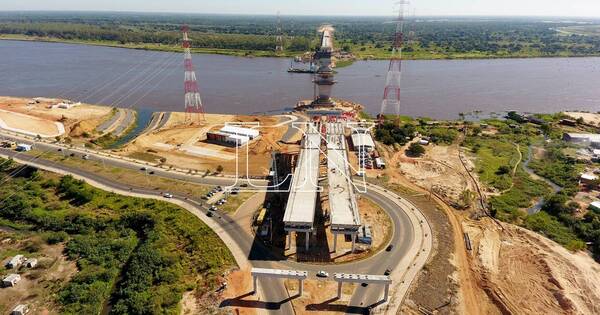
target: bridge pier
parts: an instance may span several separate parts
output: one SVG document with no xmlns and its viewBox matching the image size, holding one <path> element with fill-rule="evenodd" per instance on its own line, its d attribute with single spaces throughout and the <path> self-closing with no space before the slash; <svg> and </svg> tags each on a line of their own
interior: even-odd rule
<svg viewBox="0 0 600 315">
<path fill-rule="evenodd" d="M 308 251 L 309 249 L 310 232 L 308 231 L 306 232 L 305 233 L 306 238 L 305 243 L 305 250 Z"/>
<path fill-rule="evenodd" d="M 333 250 L 334 254 L 337 250 L 337 241 L 338 235 L 337 233 L 333 233 L 334 241 L 334 245 Z"/>
</svg>

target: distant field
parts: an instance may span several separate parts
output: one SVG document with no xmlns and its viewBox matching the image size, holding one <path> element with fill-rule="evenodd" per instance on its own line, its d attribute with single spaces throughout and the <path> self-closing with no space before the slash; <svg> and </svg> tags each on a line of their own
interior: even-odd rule
<svg viewBox="0 0 600 315">
<path fill-rule="evenodd" d="M 580 26 L 576 26 L 562 27 L 558 29 L 561 33 L 568 34 L 576 35 L 589 36 L 600 36 L 600 25 L 584 25 Z"/>
<path fill-rule="evenodd" d="M 26 19 L 18 13 L 0 12 L 0 38 L 68 42 L 152 50 L 179 51 L 181 44 L 181 24 L 188 24 L 191 30 L 190 34 L 195 52 L 248 56 L 274 56 L 287 57 L 314 50 L 319 44 L 317 29 L 322 23 L 331 23 L 335 28 L 335 47 L 350 52 L 360 59 L 389 59 L 396 26 L 386 17 L 325 17 L 283 16 L 284 53 L 276 52 L 276 16 L 197 15 L 187 16 L 174 14 L 166 15 L 115 13 L 86 13 L 68 14 L 43 12 L 29 13 Z M 405 57 L 409 59 L 456 59 L 571 56 L 588 56 L 600 54 L 600 38 L 590 39 L 590 35 L 599 33 L 598 24 L 581 26 L 582 21 L 549 21 L 533 18 L 420 18 L 406 19 Z M 573 36 L 559 36 L 566 33 Z"/>
</svg>

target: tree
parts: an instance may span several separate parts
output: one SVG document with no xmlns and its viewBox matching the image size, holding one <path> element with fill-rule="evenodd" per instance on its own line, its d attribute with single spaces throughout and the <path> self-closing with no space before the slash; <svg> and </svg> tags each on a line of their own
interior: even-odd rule
<svg viewBox="0 0 600 315">
<path fill-rule="evenodd" d="M 509 174 L 511 171 L 511 167 L 507 165 L 501 165 L 496 172 L 496 175 L 502 175 Z"/>
<path fill-rule="evenodd" d="M 414 142 L 409 147 L 406 152 L 407 152 L 407 155 L 414 157 L 418 157 L 422 156 L 425 152 L 425 149 L 421 144 Z"/>
<path fill-rule="evenodd" d="M 218 165 L 216 169 L 217 173 L 219 173 L 223 172 L 224 168 L 222 165 Z"/>
</svg>

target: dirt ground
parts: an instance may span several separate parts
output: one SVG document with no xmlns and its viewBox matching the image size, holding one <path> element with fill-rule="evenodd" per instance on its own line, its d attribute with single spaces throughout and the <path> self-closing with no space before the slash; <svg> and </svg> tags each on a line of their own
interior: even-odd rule
<svg viewBox="0 0 600 315">
<path fill-rule="evenodd" d="M 38 134 L 43 137 L 50 137 L 58 135 L 62 132 L 58 127 L 56 123 L 52 121 L 35 117 L 33 116 L 8 111 L 0 110 L 0 122 L 13 130 L 21 130 L 31 134 Z"/>
<path fill-rule="evenodd" d="M 221 297 L 222 302 L 221 306 L 231 314 L 250 315 L 257 314 L 257 310 L 256 306 L 261 303 L 259 294 L 254 295 L 250 294 L 253 290 L 252 278 L 249 269 L 245 269 L 241 270 L 235 270 L 228 275 L 227 280 L 228 285 Z"/>
<path fill-rule="evenodd" d="M 29 236 L 14 232 L 0 231 L 0 257 L 2 257 L 2 266 L 0 270 L 3 276 L 10 273 L 18 273 L 23 278 L 14 287 L 0 288 L 0 313 L 6 314 L 18 304 L 25 304 L 29 306 L 31 314 L 58 314 L 58 308 L 54 301 L 56 294 L 72 277 L 78 271 L 75 263 L 67 260 L 63 253 L 64 245 L 47 245 L 37 236 Z M 16 270 L 5 270 L 4 265 L 9 258 L 17 254 L 22 254 L 28 258 L 38 258 L 38 267 L 30 268 L 22 266 Z"/>
<path fill-rule="evenodd" d="M 366 258 L 382 250 L 389 242 L 393 233 L 391 220 L 382 208 L 369 200 L 358 196 L 357 201 L 362 224 L 371 227 L 372 237 L 372 246 L 356 243 L 355 252 L 351 254 L 352 243 L 351 238 L 338 235 L 337 246 L 336 252 L 333 252 L 334 244 L 334 238 L 328 226 L 317 231 L 317 235 L 326 235 L 326 237 L 319 236 L 311 238 L 311 247 L 309 252 L 305 253 L 301 247 L 304 246 L 303 236 L 297 239 L 295 233 L 292 233 L 292 244 L 296 244 L 296 247 L 292 247 L 284 253 L 286 257 L 303 261 L 330 263 L 342 263 Z M 323 210 L 327 210 L 328 201 L 325 196 L 321 201 Z M 314 241 L 316 239 L 324 241 L 322 243 Z M 322 196 L 327 195 L 326 191 Z"/>
<path fill-rule="evenodd" d="M 380 153 L 384 158 L 388 167 L 388 171 L 374 170 L 368 171 L 373 175 L 385 175 L 390 176 L 393 172 L 393 176 L 399 175 L 406 178 L 411 182 L 419 186 L 432 191 L 444 199 L 445 202 L 454 205 L 460 203 L 460 197 L 464 190 L 477 191 L 464 169 L 459 157 L 458 145 L 440 146 L 431 144 L 425 147 L 426 152 L 422 157 L 418 158 L 407 157 L 405 153 L 405 147 L 398 151 L 391 150 L 390 147 L 380 146 Z"/>
<path fill-rule="evenodd" d="M 296 314 L 342 314 L 346 312 L 347 306 L 350 301 L 356 285 L 347 283 L 342 286 L 342 297 L 336 300 L 337 288 L 337 283 L 332 281 L 306 280 L 304 283 L 304 292 L 303 296 L 292 300 L 292 304 Z M 298 290 L 298 281 L 291 280 L 287 280 L 283 283 L 291 296 L 297 295 Z M 322 292 L 326 292 L 330 295 L 323 295 Z"/>
<path fill-rule="evenodd" d="M 600 126 L 600 113 L 594 113 L 574 112 L 565 112 L 565 114 L 569 116 L 575 118 L 573 119 L 583 118 L 584 122 L 595 125 Z"/>
<path fill-rule="evenodd" d="M 487 218 L 477 222 L 464 222 L 464 227 L 472 242 L 474 269 L 480 278 L 481 285 L 496 307 L 496 313 L 508 312 L 516 314 L 600 314 L 600 283 L 596 280 L 600 278 L 600 267 L 586 252 L 572 253 L 555 243 L 534 233 L 515 226 L 503 223 L 499 226 Z"/>
<path fill-rule="evenodd" d="M 559 245 L 534 233 L 512 225 L 494 222 L 486 217 L 477 222 L 468 218 L 471 211 L 457 211 L 449 206 L 448 193 L 438 202 L 438 208 L 446 213 L 455 246 L 450 261 L 457 269 L 451 276 L 459 285 L 457 294 L 439 292 L 434 296 L 427 280 L 440 281 L 431 277 L 430 272 L 437 266 L 443 266 L 443 261 L 435 262 L 435 256 L 424 269 L 407 300 L 403 313 L 418 313 L 423 306 L 427 311 L 452 312 L 444 308 L 444 303 L 455 305 L 458 313 L 475 314 L 599 314 L 600 290 L 597 280 L 600 266 L 585 253 L 571 253 Z M 422 163 L 406 160 L 403 153 L 385 147 L 380 152 L 388 160 L 388 170 L 378 171 L 379 180 L 391 185 L 395 184 L 415 190 L 414 194 L 425 197 L 428 193 L 426 182 L 444 182 L 436 172 L 430 172 L 432 163 L 444 166 L 438 170 L 446 170 L 445 176 L 451 176 L 459 162 L 458 151 L 450 147 L 446 150 L 429 147 L 423 160 L 431 163 Z M 463 237 L 464 232 L 468 233 L 472 243 L 473 252 L 467 251 Z M 436 227 L 435 242 L 440 242 L 440 229 Z M 456 187 L 466 184 L 455 177 Z M 433 303 L 427 303 L 436 300 L 441 309 L 435 309 Z M 428 219 L 432 220 L 432 215 L 425 210 Z M 438 200 L 436 196 L 432 194 L 431 201 Z M 473 183 L 467 183 L 466 187 L 472 187 Z M 430 297 L 422 301 L 422 296 Z"/>
<path fill-rule="evenodd" d="M 110 107 L 85 104 L 78 105 L 68 109 L 52 108 L 48 107 L 63 101 L 58 99 L 39 99 L 39 103 L 29 104 L 32 99 L 28 98 L 0 97 L 0 109 L 12 112 L 19 113 L 35 117 L 46 121 L 63 123 L 67 132 L 70 136 L 75 137 L 81 136 L 85 132 L 92 134 L 97 126 L 110 117 L 112 109 Z"/>
<path fill-rule="evenodd" d="M 180 167 L 184 164 L 186 168 L 215 171 L 219 165 L 223 166 L 225 174 L 248 174 L 252 176 L 263 176 L 268 174 L 269 170 L 272 151 L 285 149 L 283 144 L 278 143 L 288 126 L 269 127 L 279 123 L 279 118 L 271 116 L 245 116 L 206 114 L 206 123 L 186 123 L 184 113 L 173 113 L 164 128 L 142 135 L 121 151 L 125 155 L 149 153 L 158 157 L 167 159 L 165 164 Z M 239 161 L 236 157 L 236 149 L 215 144 L 205 142 L 207 132 L 216 129 L 228 122 L 237 122 L 260 123 L 261 136 L 239 149 Z"/>
</svg>

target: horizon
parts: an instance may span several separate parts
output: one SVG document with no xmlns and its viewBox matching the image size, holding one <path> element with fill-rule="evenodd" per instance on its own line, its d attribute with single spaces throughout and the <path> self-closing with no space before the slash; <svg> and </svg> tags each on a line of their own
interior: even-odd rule
<svg viewBox="0 0 600 315">
<path fill-rule="evenodd" d="M 306 0 L 299 4 L 289 1 L 263 0 L 227 0 L 200 3 L 181 0 L 164 1 L 160 0 L 113 0 L 93 1 L 57 0 L 50 2 L 43 0 L 24 0 L 3 5 L 4 11 L 13 12 L 45 11 L 52 12 L 116 12 L 149 13 L 252 15 L 274 15 L 278 12 L 285 16 L 397 16 L 398 5 L 395 0 L 375 0 L 367 2 L 356 0 L 331 0 L 325 3 L 317 0 Z M 409 15 L 424 16 L 442 16 L 446 17 L 457 16 L 538 17 L 555 17 L 596 18 L 600 17 L 600 2 L 585 0 L 559 0 L 550 2 L 543 0 L 507 0 L 501 3 L 490 1 L 464 0 L 455 0 L 451 2 L 436 0 L 415 0 L 406 6 L 405 14 Z"/>
<path fill-rule="evenodd" d="M 140 11 L 118 10 L 58 10 L 17 9 L 13 10 L 0 10 L 0 13 L 90 13 L 135 14 L 164 15 L 180 15 L 213 16 L 238 16 L 251 17 L 255 16 L 268 17 L 276 17 L 278 14 L 264 13 L 229 13 L 207 12 L 193 12 L 171 11 Z M 600 15 L 594 16 L 544 15 L 490 15 L 474 14 L 452 15 L 448 14 L 428 15 L 411 14 L 404 17 L 408 19 L 417 18 L 541 18 L 580 19 L 600 19 Z M 310 14 L 283 14 L 282 12 L 281 17 L 330 17 L 387 18 L 394 18 L 397 16 L 392 14 L 386 15 L 368 15 L 346 14 L 332 14 L 328 15 Z"/>
</svg>

